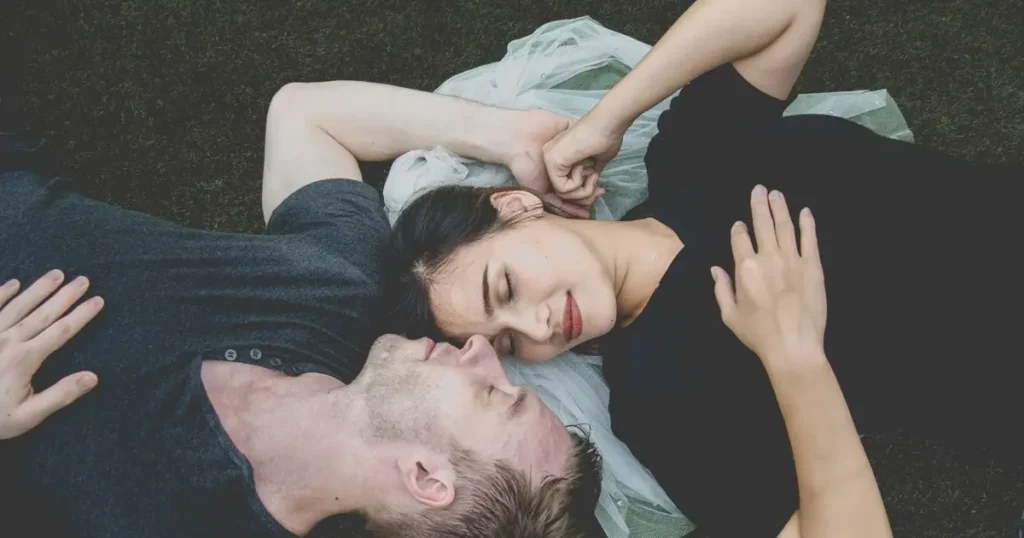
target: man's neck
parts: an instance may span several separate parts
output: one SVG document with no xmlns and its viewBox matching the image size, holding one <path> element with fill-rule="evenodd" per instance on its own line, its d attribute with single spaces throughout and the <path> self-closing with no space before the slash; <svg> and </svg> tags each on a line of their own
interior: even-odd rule
<svg viewBox="0 0 1024 538">
<path fill-rule="evenodd" d="M 209 361 L 203 364 L 202 376 L 207 392 L 221 423 L 235 445 L 251 464 L 258 495 L 267 510 L 288 530 L 300 536 L 306 534 L 318 523 L 329 516 L 366 509 L 368 495 L 374 491 L 370 473 L 372 458 L 361 439 L 357 405 L 348 405 L 344 383 L 327 376 L 312 373 L 293 378 L 258 366 Z"/>
</svg>

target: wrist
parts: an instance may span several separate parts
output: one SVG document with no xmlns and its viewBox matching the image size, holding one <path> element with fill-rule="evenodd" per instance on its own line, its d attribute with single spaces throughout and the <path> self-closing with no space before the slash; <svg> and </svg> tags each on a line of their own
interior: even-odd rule
<svg viewBox="0 0 1024 538">
<path fill-rule="evenodd" d="M 824 349 L 822 344 L 814 342 L 796 342 L 780 346 L 761 355 L 761 359 L 770 377 L 781 375 L 801 375 L 819 371 L 823 368 L 830 368 Z"/>
<path fill-rule="evenodd" d="M 475 147 L 473 158 L 486 162 L 508 166 L 515 157 L 525 151 L 525 143 L 519 135 L 520 126 L 527 120 L 523 117 L 527 112 L 481 105 L 476 112 L 468 143 Z"/>
<path fill-rule="evenodd" d="M 582 120 L 592 124 L 597 130 L 611 137 L 621 138 L 626 132 L 639 115 L 639 113 L 635 114 L 627 108 L 619 105 L 613 94 L 609 92 Z"/>
</svg>

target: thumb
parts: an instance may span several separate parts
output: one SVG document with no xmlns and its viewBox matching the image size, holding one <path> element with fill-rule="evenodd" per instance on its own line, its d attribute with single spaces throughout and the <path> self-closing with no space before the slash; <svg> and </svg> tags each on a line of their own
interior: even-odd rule
<svg viewBox="0 0 1024 538">
<path fill-rule="evenodd" d="M 96 375 L 91 372 L 80 372 L 61 379 L 46 390 L 32 396 L 21 405 L 16 412 L 23 428 L 27 430 L 33 428 L 54 413 L 74 402 L 92 390 L 97 384 L 98 380 Z"/>
<path fill-rule="evenodd" d="M 564 184 L 564 183 L 572 168 L 572 163 L 565 164 L 565 160 L 562 156 L 565 150 L 562 149 L 565 132 L 564 132 L 544 145 L 542 152 L 544 165 L 550 182 L 554 186 Z"/>
<path fill-rule="evenodd" d="M 544 152 L 544 160 L 550 182 L 555 191 L 559 193 L 565 193 L 579 187 L 583 182 L 577 180 L 574 170 L 578 164 L 578 159 L 574 158 L 574 152 L 564 137 L 551 146 L 549 151 Z"/>
<path fill-rule="evenodd" d="M 714 293 L 718 304 L 723 322 L 728 326 L 734 318 L 736 307 L 736 301 L 731 279 L 725 270 L 719 267 L 715 266 L 710 269 L 714 283 Z"/>
</svg>

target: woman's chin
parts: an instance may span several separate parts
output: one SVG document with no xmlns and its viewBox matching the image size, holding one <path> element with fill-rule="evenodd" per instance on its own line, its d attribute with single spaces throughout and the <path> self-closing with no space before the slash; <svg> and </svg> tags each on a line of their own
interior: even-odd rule
<svg viewBox="0 0 1024 538">
<path fill-rule="evenodd" d="M 570 349 L 573 352 L 579 354 L 591 356 L 597 356 L 602 354 L 599 339 L 584 339 L 587 337 L 583 337 L 581 342 Z"/>
<path fill-rule="evenodd" d="M 541 363 L 546 362 L 552 360 L 562 353 L 556 353 L 554 354 L 545 354 L 541 355 L 518 357 L 514 357 L 518 360 L 529 363 Z"/>
</svg>

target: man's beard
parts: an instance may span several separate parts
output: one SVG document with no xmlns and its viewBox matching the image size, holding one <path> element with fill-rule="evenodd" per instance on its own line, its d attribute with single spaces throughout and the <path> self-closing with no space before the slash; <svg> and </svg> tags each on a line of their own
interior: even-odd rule
<svg viewBox="0 0 1024 538">
<path fill-rule="evenodd" d="M 440 392 L 436 384 L 418 368 L 410 364 L 382 360 L 383 364 L 367 364 L 359 388 L 366 401 L 368 422 L 368 435 L 375 441 L 393 443 L 414 443 L 441 449 L 449 445 L 450 435 L 440 419 L 436 398 Z"/>
</svg>

